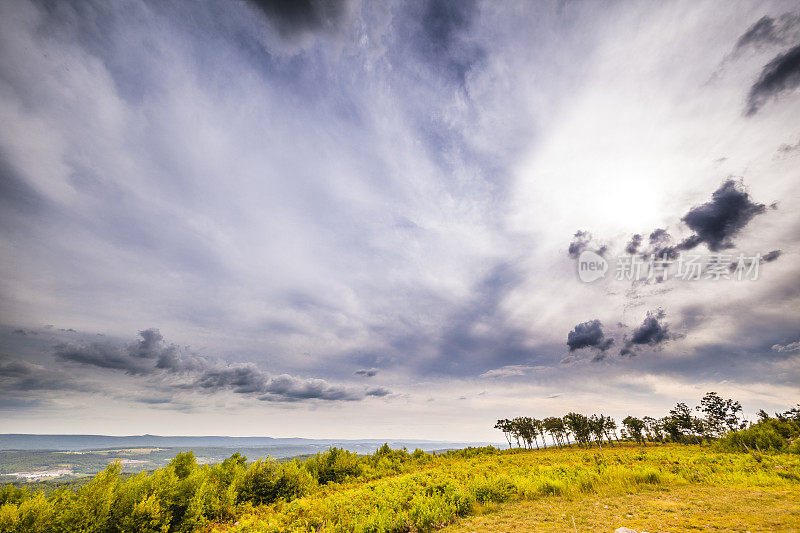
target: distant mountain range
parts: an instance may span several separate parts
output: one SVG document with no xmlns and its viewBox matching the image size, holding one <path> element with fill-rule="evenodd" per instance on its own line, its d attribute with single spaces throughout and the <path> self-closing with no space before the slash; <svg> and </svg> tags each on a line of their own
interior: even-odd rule
<svg viewBox="0 0 800 533">
<path fill-rule="evenodd" d="M 324 439 L 210 436 L 174 436 L 140 435 L 123 436 L 87 435 L 0 434 L 0 450 L 81 450 L 148 447 L 167 448 L 217 447 L 224 448 L 269 448 L 296 449 L 298 454 L 311 453 L 334 446 L 362 453 L 373 451 L 385 442 L 393 448 L 400 448 L 404 446 L 411 450 L 418 448 L 428 451 L 432 450 L 460 448 L 471 446 L 482 446 L 497 443 L 477 442 L 462 442 L 418 440 L 354 439 Z"/>
</svg>

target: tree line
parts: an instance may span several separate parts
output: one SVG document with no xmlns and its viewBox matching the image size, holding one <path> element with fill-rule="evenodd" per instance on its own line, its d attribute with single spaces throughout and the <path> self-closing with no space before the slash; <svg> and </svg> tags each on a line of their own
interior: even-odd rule
<svg viewBox="0 0 800 533">
<path fill-rule="evenodd" d="M 659 418 L 647 416 L 641 418 L 626 416 L 621 422 L 621 427 L 612 417 L 602 414 L 587 415 L 571 412 L 561 417 L 552 416 L 541 419 L 524 416 L 511 419 L 499 419 L 493 427 L 502 431 L 510 448 L 514 445 L 531 449 L 547 446 L 546 437 L 550 438 L 550 446 L 570 446 L 575 443 L 581 446 L 596 444 L 601 447 L 604 443 L 613 446 L 614 442 L 631 441 L 644 445 L 648 442 L 672 442 L 685 444 L 716 440 L 732 432 L 748 428 L 748 423 L 743 417 L 741 404 L 731 399 L 725 399 L 715 392 L 707 392 L 699 404 L 693 409 L 684 403 L 678 403 L 666 416 Z M 776 419 L 787 419 L 800 421 L 800 405 L 783 413 L 776 413 Z M 771 418 L 763 409 L 759 414 L 759 420 Z"/>
</svg>

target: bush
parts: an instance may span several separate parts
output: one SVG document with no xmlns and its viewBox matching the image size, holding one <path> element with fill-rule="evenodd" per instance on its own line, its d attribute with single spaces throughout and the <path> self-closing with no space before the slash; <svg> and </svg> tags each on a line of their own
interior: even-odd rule
<svg viewBox="0 0 800 533">
<path fill-rule="evenodd" d="M 317 481 L 320 484 L 325 484 L 333 482 L 337 483 L 341 483 L 349 479 L 358 477 L 363 472 L 363 466 L 360 462 L 357 454 L 341 449 L 334 447 L 326 452 L 318 454 L 304 463 L 305 467 Z"/>
<path fill-rule="evenodd" d="M 744 430 L 732 431 L 715 443 L 717 449 L 724 451 L 767 451 L 771 450 L 780 451 L 788 448 L 790 439 L 797 439 L 800 434 L 800 424 L 792 420 L 784 420 L 768 418 Z"/>
<path fill-rule="evenodd" d="M 247 501 L 257 505 L 275 502 L 279 500 L 289 501 L 299 497 L 309 492 L 315 483 L 312 475 L 295 461 L 280 466 L 272 459 L 260 459 L 249 466 L 238 485 L 238 501 L 242 502 Z"/>
<path fill-rule="evenodd" d="M 517 493 L 517 488 L 513 482 L 503 478 L 492 478 L 484 477 L 473 481 L 470 485 L 469 489 L 475 500 L 482 503 L 499 502 L 504 502 L 512 498 Z"/>
</svg>

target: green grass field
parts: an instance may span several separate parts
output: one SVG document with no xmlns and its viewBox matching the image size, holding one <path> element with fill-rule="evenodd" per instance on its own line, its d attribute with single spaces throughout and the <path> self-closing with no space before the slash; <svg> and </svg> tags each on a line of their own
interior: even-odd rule
<svg viewBox="0 0 800 533">
<path fill-rule="evenodd" d="M 416 471 L 367 481 L 325 486 L 315 493 L 286 503 L 267 505 L 243 511 L 234 524 L 209 525 L 208 530 L 236 532 L 257 531 L 315 531 L 338 532 L 420 531 L 443 528 L 451 533 L 493 531 L 612 531 L 621 525 L 647 531 L 800 531 L 800 456 L 793 454 L 718 453 L 708 447 L 669 445 L 641 447 L 624 446 L 584 449 L 515 450 L 489 455 L 435 457 Z"/>
<path fill-rule="evenodd" d="M 392 450 L 386 445 L 370 455 L 358 455 L 335 448 L 307 459 L 280 464 L 270 460 L 248 461 L 237 453 L 218 465 L 199 465 L 192 453 L 180 453 L 164 468 L 132 475 L 120 473 L 120 464 L 111 465 L 80 487 L 62 487 L 47 493 L 7 486 L 0 490 L 0 533 L 99 532 L 129 533 L 212 532 L 240 533 L 251 532 L 401 533 L 440 530 L 456 533 L 492 531 L 613 531 L 622 525 L 642 531 L 800 531 L 800 453 L 791 445 L 782 452 L 730 452 L 718 443 L 704 446 L 671 444 L 640 446 L 630 443 L 615 446 L 554 448 L 542 450 L 471 448 L 438 454 Z"/>
</svg>

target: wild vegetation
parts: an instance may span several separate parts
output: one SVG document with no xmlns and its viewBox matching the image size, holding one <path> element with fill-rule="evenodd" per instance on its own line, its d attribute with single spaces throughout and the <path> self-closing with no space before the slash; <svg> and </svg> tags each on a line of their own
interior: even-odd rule
<svg viewBox="0 0 800 533">
<path fill-rule="evenodd" d="M 198 465 L 192 452 L 179 453 L 165 468 L 124 477 L 117 462 L 96 475 L 89 483 L 74 490 L 60 488 L 47 495 L 8 485 L 0 491 L 0 532 L 96 531 L 101 532 L 278 531 L 381 532 L 426 531 L 444 526 L 460 517 L 482 513 L 500 503 L 619 495 L 692 486 L 733 488 L 768 487 L 796 491 L 800 485 L 800 411 L 796 408 L 772 417 L 763 412 L 757 424 L 712 436 L 711 429 L 674 438 L 671 432 L 653 433 L 626 418 L 619 433 L 606 416 L 600 431 L 597 417 L 576 415 L 540 422 L 556 445 L 538 452 L 526 450 L 540 433 L 531 434 L 529 428 L 538 426 L 524 419 L 519 447 L 502 451 L 492 447 L 463 449 L 440 454 L 391 449 L 386 444 L 368 456 L 333 448 L 302 462 L 296 460 L 280 464 L 268 458 L 250 462 L 238 453 L 216 465 Z M 714 442 L 712 446 L 697 447 L 698 440 Z M 518 436 L 509 428 L 509 442 Z"/>
</svg>

